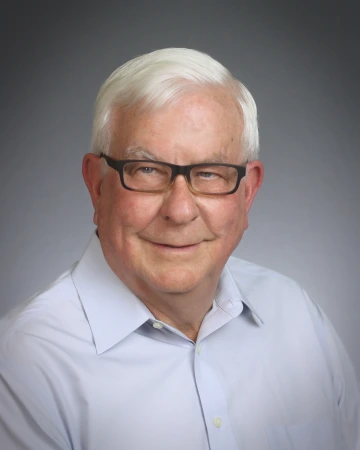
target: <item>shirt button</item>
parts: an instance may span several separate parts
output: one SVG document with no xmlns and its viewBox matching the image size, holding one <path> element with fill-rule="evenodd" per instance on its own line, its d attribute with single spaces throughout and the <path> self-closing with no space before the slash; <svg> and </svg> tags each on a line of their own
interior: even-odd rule
<svg viewBox="0 0 360 450">
<path fill-rule="evenodd" d="M 153 325 L 154 328 L 159 329 L 163 328 L 163 324 L 162 324 L 158 322 L 154 322 Z"/>
<path fill-rule="evenodd" d="M 215 417 L 213 421 L 213 422 L 215 426 L 215 427 L 220 428 L 222 424 L 222 421 L 220 417 Z"/>
<path fill-rule="evenodd" d="M 201 352 L 201 345 L 198 343 L 196 346 L 196 350 L 197 354 L 200 354 Z"/>
</svg>

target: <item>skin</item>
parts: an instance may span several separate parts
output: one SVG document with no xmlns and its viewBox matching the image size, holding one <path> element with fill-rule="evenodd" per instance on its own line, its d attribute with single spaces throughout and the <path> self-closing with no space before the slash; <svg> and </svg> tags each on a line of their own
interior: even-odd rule
<svg viewBox="0 0 360 450">
<path fill-rule="evenodd" d="M 204 196 L 191 193 L 183 176 L 178 176 L 172 188 L 168 192 L 154 194 L 133 192 L 123 188 L 117 172 L 110 168 L 103 175 L 101 158 L 91 153 L 84 155 L 83 166 L 83 175 L 94 206 L 94 222 L 97 226 L 101 244 L 106 261 L 113 271 L 148 308 L 156 318 L 178 329 L 195 342 L 202 320 L 211 307 L 221 272 L 227 260 L 240 241 L 243 234 L 248 225 L 248 212 L 263 179 L 263 164 L 259 161 L 251 161 L 247 167 L 247 176 L 241 180 L 240 187 L 234 194 L 221 196 Z M 227 92 L 217 87 L 187 94 L 160 110 L 143 112 L 136 108 L 126 111 L 119 109 L 113 111 L 112 122 L 113 135 L 109 155 L 116 159 L 123 159 L 127 148 L 134 146 L 139 146 L 148 150 L 156 159 L 181 165 L 213 161 L 226 162 L 241 165 L 244 161 L 241 149 L 242 117 L 238 106 Z"/>
</svg>

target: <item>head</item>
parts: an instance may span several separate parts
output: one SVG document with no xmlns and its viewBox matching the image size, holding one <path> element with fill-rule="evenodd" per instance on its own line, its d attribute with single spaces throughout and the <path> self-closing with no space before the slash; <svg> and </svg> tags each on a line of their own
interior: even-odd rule
<svg viewBox="0 0 360 450">
<path fill-rule="evenodd" d="M 248 89 L 238 80 L 222 65 L 208 55 L 192 49 L 176 48 L 169 48 L 155 51 L 135 58 L 124 64 L 114 71 L 101 87 L 96 100 L 93 127 L 92 152 L 96 154 L 104 153 L 108 154 L 113 133 L 112 124 L 112 117 L 115 105 L 129 110 L 134 106 L 140 106 L 141 110 L 155 111 L 169 104 L 189 92 L 209 87 L 221 87 L 229 93 L 238 104 L 242 117 L 242 135 L 241 150 L 246 160 L 251 161 L 258 158 L 259 146 L 259 141 L 256 104 Z"/>
<path fill-rule="evenodd" d="M 248 211 L 263 179 L 263 166 L 258 160 L 258 135 L 256 105 L 249 91 L 219 63 L 203 53 L 187 49 L 163 49 L 134 59 L 117 69 L 102 86 L 96 102 L 93 133 L 93 153 L 84 156 L 83 173 L 94 207 L 94 221 L 97 226 L 104 255 L 112 270 L 140 297 L 148 292 L 183 293 L 216 283 L 228 258 L 239 242 L 248 224 Z M 99 153 L 104 153 L 117 160 L 134 159 L 156 160 L 181 165 L 211 162 L 246 165 L 246 175 L 241 181 L 237 191 L 229 195 L 204 195 L 191 193 L 183 175 L 178 175 L 170 189 L 160 193 L 133 192 L 122 187 L 118 172 L 108 166 Z"/>
</svg>

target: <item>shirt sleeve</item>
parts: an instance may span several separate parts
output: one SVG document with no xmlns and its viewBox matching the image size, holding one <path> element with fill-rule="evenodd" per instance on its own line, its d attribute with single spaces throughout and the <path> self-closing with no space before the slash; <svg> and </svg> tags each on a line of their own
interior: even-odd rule
<svg viewBox="0 0 360 450">
<path fill-rule="evenodd" d="M 344 346 L 329 320 L 319 306 L 304 292 L 308 306 L 320 343 L 322 347 L 325 359 L 332 378 L 341 426 L 343 441 L 345 445 L 344 450 L 360 450 L 360 399 L 359 384 L 352 363 Z"/>
<path fill-rule="evenodd" d="M 6 450 L 68 450 L 72 448 L 67 441 L 61 421 L 55 418 L 54 408 L 51 404 L 52 401 L 48 394 L 45 380 L 41 375 L 41 368 L 27 364 L 22 361 L 1 357 L 0 362 L 0 448 Z"/>
</svg>

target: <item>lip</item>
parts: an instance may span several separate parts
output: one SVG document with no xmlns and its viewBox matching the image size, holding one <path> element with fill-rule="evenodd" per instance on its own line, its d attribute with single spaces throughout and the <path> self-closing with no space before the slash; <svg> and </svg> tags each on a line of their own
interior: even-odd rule
<svg viewBox="0 0 360 450">
<path fill-rule="evenodd" d="M 181 253 L 188 252 L 195 250 L 200 246 L 201 242 L 192 244 L 188 244 L 180 246 L 179 245 L 175 245 L 160 243 L 149 241 L 153 246 L 162 251 L 169 252 Z"/>
</svg>

